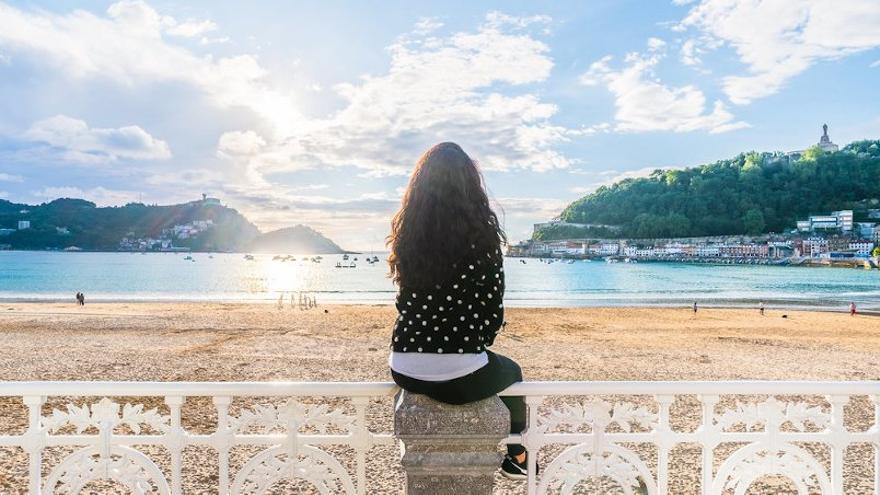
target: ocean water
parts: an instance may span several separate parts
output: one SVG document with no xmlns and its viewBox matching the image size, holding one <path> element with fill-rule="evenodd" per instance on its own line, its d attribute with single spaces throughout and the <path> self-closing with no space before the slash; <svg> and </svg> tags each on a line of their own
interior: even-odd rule
<svg viewBox="0 0 880 495">
<path fill-rule="evenodd" d="M 341 256 L 325 256 L 322 262 L 273 260 L 271 255 L 256 255 L 252 262 L 240 254 L 192 254 L 193 261 L 185 260 L 186 254 L 79 253 L 0 251 L 0 300 L 71 300 L 77 291 L 85 292 L 88 301 L 258 301 L 271 302 L 301 291 L 315 297 L 319 303 L 354 303 L 387 304 L 393 302 L 395 290 L 388 278 L 383 255 L 380 262 L 370 266 L 359 254 L 356 268 L 335 268 Z M 707 306 L 752 306 L 763 299 L 768 306 L 813 307 L 844 310 L 851 300 L 865 310 L 880 310 L 880 271 L 859 269 L 657 263 L 609 264 L 602 262 L 542 263 L 535 259 L 508 258 L 505 264 L 507 283 L 506 303 L 510 306 L 556 307 L 560 306 L 689 305 L 695 300 Z"/>
</svg>

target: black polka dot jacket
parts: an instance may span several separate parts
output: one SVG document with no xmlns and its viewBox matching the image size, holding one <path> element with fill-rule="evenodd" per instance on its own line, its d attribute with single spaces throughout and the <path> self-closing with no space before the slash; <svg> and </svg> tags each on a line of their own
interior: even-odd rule
<svg viewBox="0 0 880 495">
<path fill-rule="evenodd" d="M 493 344 L 496 335 L 500 332 L 504 322 L 503 301 L 505 286 L 502 260 L 494 261 L 487 254 L 453 265 L 448 281 L 428 289 L 412 289 L 402 286 L 397 294 L 396 307 L 399 313 L 393 329 L 392 348 L 394 352 L 414 352 L 439 354 L 448 353 L 480 353 Z"/>
</svg>

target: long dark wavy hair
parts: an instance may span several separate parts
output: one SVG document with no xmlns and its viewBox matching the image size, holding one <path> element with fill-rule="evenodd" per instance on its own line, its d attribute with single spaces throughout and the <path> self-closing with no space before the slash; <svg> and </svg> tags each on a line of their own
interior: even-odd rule
<svg viewBox="0 0 880 495">
<path fill-rule="evenodd" d="M 446 142 L 431 147 L 418 160 L 402 199 L 401 208 L 393 218 L 391 233 L 388 237 L 390 276 L 398 285 L 410 287 L 428 287 L 446 280 L 451 276 L 452 265 L 476 256 L 489 257 L 494 260 L 501 259 L 501 244 L 507 241 L 497 216 L 491 208 L 482 177 L 476 163 L 456 143 Z"/>
</svg>

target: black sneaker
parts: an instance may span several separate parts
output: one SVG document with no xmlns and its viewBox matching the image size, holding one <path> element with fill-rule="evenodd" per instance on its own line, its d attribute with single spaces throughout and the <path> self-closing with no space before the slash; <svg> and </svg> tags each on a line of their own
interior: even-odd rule
<svg viewBox="0 0 880 495">
<path fill-rule="evenodd" d="M 527 462 L 519 463 L 511 456 L 508 454 L 505 456 L 501 466 L 501 474 L 507 478 L 513 480 L 526 480 L 528 476 L 527 471 Z"/>
</svg>

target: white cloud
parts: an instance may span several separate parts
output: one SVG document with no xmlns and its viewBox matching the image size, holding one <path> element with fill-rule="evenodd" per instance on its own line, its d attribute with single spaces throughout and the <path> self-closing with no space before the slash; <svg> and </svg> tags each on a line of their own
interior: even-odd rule
<svg viewBox="0 0 880 495">
<path fill-rule="evenodd" d="M 5 173 L 0 173 L 0 182 L 7 182 L 20 183 L 24 180 L 22 176 Z"/>
<path fill-rule="evenodd" d="M 189 38 L 200 36 L 217 29 L 217 25 L 212 20 L 188 20 L 180 23 L 176 22 L 172 25 L 165 28 L 165 32 L 171 35 Z"/>
<path fill-rule="evenodd" d="M 98 206 L 114 206 L 127 204 L 138 200 L 138 194 L 131 191 L 110 190 L 103 187 L 97 187 L 89 189 L 83 189 L 76 187 L 63 186 L 61 187 L 47 187 L 41 190 L 33 191 L 32 195 L 40 200 L 49 201 L 60 198 L 69 198 L 84 199 L 93 202 Z"/>
<path fill-rule="evenodd" d="M 58 115 L 34 123 L 24 135 L 25 139 L 47 145 L 63 159 L 76 162 L 95 163 L 114 161 L 120 159 L 147 160 L 163 160 L 171 157 L 171 152 L 166 142 L 155 138 L 138 126 L 133 125 L 116 128 L 90 128 L 85 121 L 62 115 Z"/>
<path fill-rule="evenodd" d="M 880 60 L 876 60 L 878 61 L 873 62 L 868 66 L 872 68 L 879 67 L 880 67 Z"/>
<path fill-rule="evenodd" d="M 528 91 L 513 95 L 501 94 L 496 86 L 505 85 L 511 88 L 547 80 L 553 65 L 546 45 L 527 32 L 528 26 L 546 21 L 543 17 L 517 18 L 493 12 L 475 32 L 457 32 L 443 37 L 422 35 L 422 31 L 435 25 L 421 20 L 416 30 L 403 36 L 387 49 L 392 57 L 387 74 L 363 76 L 359 82 L 336 85 L 333 90 L 346 101 L 345 107 L 328 118 L 311 120 L 295 131 L 276 139 L 264 138 L 267 143 L 249 156 L 238 156 L 237 163 L 248 169 L 253 177 L 270 172 L 322 167 L 355 166 L 374 176 L 406 174 L 422 151 L 440 141 L 458 141 L 479 160 L 484 169 L 507 170 L 519 168 L 542 170 L 567 167 L 573 162 L 554 147 L 588 131 L 555 126 L 549 121 L 558 109 Z"/>
<path fill-rule="evenodd" d="M 681 46 L 681 60 L 683 64 L 691 66 L 700 65 L 702 62 L 700 56 L 703 52 L 697 45 L 695 39 L 688 39 L 683 42 Z"/>
<path fill-rule="evenodd" d="M 616 130 L 637 132 L 662 130 L 680 132 L 707 130 L 712 133 L 724 132 L 749 126 L 744 122 L 735 120 L 734 116 L 720 100 L 716 100 L 709 109 L 704 93 L 693 85 L 673 87 L 661 83 L 654 72 L 655 67 L 665 56 L 664 44 L 649 41 L 649 49 L 647 54 L 632 52 L 625 57 L 623 67 L 615 69 L 611 67 L 612 57 L 607 56 L 592 64 L 587 72 L 581 76 L 581 82 L 588 86 L 604 84 L 615 97 L 615 108 Z"/>
<path fill-rule="evenodd" d="M 791 79 L 818 62 L 836 59 L 880 46 L 880 3 L 875 0 L 840 0 L 833 2 L 825 0 L 703 0 L 693 7 L 678 26 L 679 30 L 695 29 L 702 34 L 695 42 L 694 53 L 700 48 L 709 50 L 723 44 L 732 47 L 747 70 L 746 75 L 728 75 L 723 80 L 723 89 L 733 103 L 742 104 L 777 93 Z"/>
<path fill-rule="evenodd" d="M 41 10 L 28 12 L 0 3 L 0 44 L 10 53 L 24 53 L 37 63 L 49 65 L 64 79 L 104 79 L 131 86 L 168 82 L 181 82 L 197 89 L 212 103 L 223 108 L 242 108 L 251 110 L 279 129 L 286 130 L 296 127 L 300 119 L 292 94 L 273 87 L 266 71 L 255 56 L 246 54 L 226 57 L 200 56 L 166 38 L 170 30 L 177 30 L 177 34 L 193 33 L 214 25 L 208 21 L 179 23 L 171 17 L 161 15 L 144 1 L 126 0 L 109 6 L 106 16 L 98 16 L 82 10 L 60 15 Z"/>
<path fill-rule="evenodd" d="M 647 42 L 649 51 L 654 52 L 663 50 L 666 46 L 666 42 L 659 38 L 654 37 L 650 37 Z"/>
<path fill-rule="evenodd" d="M 223 157 L 229 157 L 237 155 L 251 155 L 260 152 L 266 144 L 266 140 L 254 131 L 249 130 L 247 131 L 233 131 L 222 134 L 218 142 L 218 153 Z"/>
</svg>

